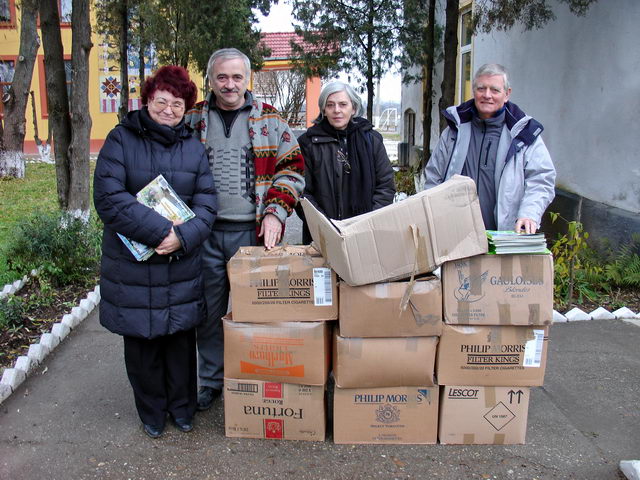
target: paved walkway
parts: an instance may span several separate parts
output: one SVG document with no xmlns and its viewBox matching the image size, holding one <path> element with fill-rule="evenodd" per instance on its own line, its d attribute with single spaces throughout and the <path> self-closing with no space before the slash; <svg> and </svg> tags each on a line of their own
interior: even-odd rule
<svg viewBox="0 0 640 480">
<path fill-rule="evenodd" d="M 223 401 L 219 399 L 211 410 L 197 415 L 194 431 L 185 435 L 169 425 L 163 438 L 151 441 L 141 430 L 124 370 L 122 339 L 100 327 L 96 309 L 0 407 L 0 479 L 166 479 L 170 478 L 223 479 L 495 479 L 624 479 L 618 470 L 618 461 L 640 457 L 640 348 L 640 328 L 620 321 L 593 321 L 554 325 L 551 330 L 545 387 L 532 389 L 527 444 L 516 446 L 353 446 L 332 444 L 330 431 L 326 442 L 297 442 L 233 439 L 224 437 Z"/>
</svg>

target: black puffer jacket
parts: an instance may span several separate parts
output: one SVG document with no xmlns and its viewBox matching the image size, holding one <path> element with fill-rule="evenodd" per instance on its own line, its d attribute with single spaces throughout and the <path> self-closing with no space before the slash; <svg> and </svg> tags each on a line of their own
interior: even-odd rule
<svg viewBox="0 0 640 480">
<path fill-rule="evenodd" d="M 303 196 L 328 217 L 335 219 L 342 219 L 342 201 L 343 169 L 337 160 L 338 140 L 318 125 L 313 125 L 298 139 L 305 162 L 305 188 Z M 374 163 L 375 173 L 372 200 L 373 210 L 392 204 L 395 192 L 394 173 L 387 155 L 382 136 L 374 130 L 370 122 L 361 117 L 354 117 L 353 121 L 363 124 L 362 129 L 371 141 L 373 156 L 370 161 Z M 303 243 L 308 243 L 310 239 L 305 223 L 303 235 Z M 297 211 L 300 217 L 303 210 L 298 207 Z"/>
<path fill-rule="evenodd" d="M 94 176 L 94 201 L 97 212 L 104 223 L 100 286 L 101 290 L 100 317 L 101 324 L 114 333 L 135 337 L 152 338 L 190 329 L 199 324 L 205 316 L 201 270 L 201 245 L 208 237 L 216 215 L 216 193 L 206 154 L 202 145 L 182 123 L 176 129 L 175 141 L 168 145 L 153 139 L 141 120 L 141 110 L 129 113 L 124 121 L 110 132 L 99 155 Z M 159 174 L 163 175 L 179 196 L 195 213 L 196 217 L 174 228 L 183 248 L 170 255 L 154 255 L 146 261 L 138 262 L 116 234 L 117 233 L 156 248 L 169 233 L 172 223 L 153 210 L 139 203 L 134 195 Z"/>
</svg>

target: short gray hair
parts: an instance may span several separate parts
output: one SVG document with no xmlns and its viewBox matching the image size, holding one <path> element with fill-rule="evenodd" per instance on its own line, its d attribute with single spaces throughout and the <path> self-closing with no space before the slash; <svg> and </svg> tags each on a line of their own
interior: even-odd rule
<svg viewBox="0 0 640 480">
<path fill-rule="evenodd" d="M 250 59 L 244 53 L 239 50 L 235 48 L 224 48 L 216 51 L 211 55 L 208 61 L 207 70 L 207 78 L 211 75 L 213 67 L 215 63 L 218 59 L 233 59 L 238 58 L 242 59 L 245 65 L 247 77 L 247 81 L 249 80 L 251 72 L 251 66 Z"/>
<path fill-rule="evenodd" d="M 472 85 L 475 90 L 477 83 L 477 79 L 481 76 L 487 76 L 502 75 L 504 82 L 504 89 L 506 93 L 509 90 L 510 86 L 507 69 L 503 66 L 499 64 L 484 64 L 477 70 L 474 76 Z"/>
<path fill-rule="evenodd" d="M 315 122 L 319 122 L 324 117 L 323 113 L 329 96 L 342 91 L 346 92 L 351 102 L 355 112 L 354 116 L 362 116 L 364 111 L 361 98 L 351 86 L 339 81 L 335 81 L 329 83 L 322 88 L 318 101 L 318 104 L 321 112 Z"/>
</svg>

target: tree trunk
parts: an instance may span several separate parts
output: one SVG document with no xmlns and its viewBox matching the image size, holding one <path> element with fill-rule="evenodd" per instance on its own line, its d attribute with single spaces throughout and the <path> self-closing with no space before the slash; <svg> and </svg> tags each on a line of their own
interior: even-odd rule
<svg viewBox="0 0 640 480">
<path fill-rule="evenodd" d="M 73 63 L 71 109 L 72 139 L 70 149 L 70 184 L 67 210 L 77 218 L 89 219 L 89 197 L 90 172 L 89 168 L 90 136 L 92 122 L 89 112 L 88 92 L 89 80 L 89 55 L 92 47 L 91 38 L 91 29 L 89 13 L 89 0 L 72 0 L 72 59 Z"/>
<path fill-rule="evenodd" d="M 435 52 L 435 14 L 436 0 L 429 0 L 428 15 L 428 24 L 425 33 L 425 40 L 426 62 L 423 68 L 423 153 L 421 161 L 420 170 L 422 170 L 427 163 L 430 156 L 431 130 L 432 118 L 433 77 L 434 60 Z"/>
<path fill-rule="evenodd" d="M 58 201 L 61 209 L 67 210 L 70 180 L 69 149 L 71 137 L 71 131 L 68 96 L 66 85 L 63 51 L 60 28 L 58 4 L 58 0 L 41 0 L 40 9 L 40 16 L 44 55 L 49 123 L 52 127 L 56 168 Z"/>
<path fill-rule="evenodd" d="M 121 0 L 120 9 L 121 30 L 120 31 L 120 51 L 121 89 L 120 104 L 118 114 L 120 121 L 124 120 L 125 117 L 128 112 L 129 90 L 128 67 L 128 31 L 129 27 L 128 14 L 128 4 L 127 0 Z"/>
<path fill-rule="evenodd" d="M 439 103 L 440 116 L 439 121 L 440 133 L 446 128 L 447 124 L 442 112 L 449 106 L 453 105 L 455 101 L 456 70 L 458 43 L 457 29 L 458 25 L 459 4 L 459 0 L 447 0 L 446 7 L 446 19 L 444 35 L 444 62 L 443 79 L 441 85 L 442 94 Z"/>
<path fill-rule="evenodd" d="M 373 107 L 375 91 L 374 90 L 374 62 L 373 57 L 375 53 L 374 50 L 374 41 L 372 28 L 374 28 L 374 6 L 372 1 L 369 2 L 368 21 L 369 32 L 367 34 L 367 111 L 367 119 L 373 124 Z"/>
<path fill-rule="evenodd" d="M 37 51 L 40 44 L 37 32 L 37 26 L 36 21 L 38 9 L 38 0 L 22 0 L 21 7 L 20 47 L 18 58 L 16 63 L 11 87 L 8 93 L 8 98 L 4 103 L 4 126 L 0 134 L 2 138 L 0 152 L 0 169 L 8 175 L 13 172 L 20 178 L 24 177 L 24 159 L 22 155 L 25 135 L 26 135 L 26 110 Z"/>
<path fill-rule="evenodd" d="M 138 54 L 139 58 L 139 90 L 138 94 L 140 95 L 145 79 L 145 60 L 144 53 L 145 49 L 144 34 L 144 22 L 141 16 L 138 14 L 139 22 L 139 30 L 138 34 L 139 40 L 139 50 Z"/>
<path fill-rule="evenodd" d="M 21 8 L 20 50 L 16 64 L 11 88 L 8 93 L 9 99 L 4 104 L 4 145 L 7 150 L 22 152 L 26 128 L 26 119 L 25 115 L 37 51 L 40 43 L 38 38 L 36 22 L 38 4 L 37 0 L 22 0 Z"/>
</svg>

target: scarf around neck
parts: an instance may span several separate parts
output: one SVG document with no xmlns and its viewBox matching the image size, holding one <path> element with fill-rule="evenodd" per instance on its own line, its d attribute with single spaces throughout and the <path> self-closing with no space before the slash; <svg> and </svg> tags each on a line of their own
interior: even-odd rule
<svg viewBox="0 0 640 480">
<path fill-rule="evenodd" d="M 150 117 L 146 106 L 140 110 L 140 123 L 143 128 L 146 137 L 165 146 L 169 146 L 177 143 L 184 135 L 186 126 L 185 128 L 184 116 L 181 120 L 175 127 L 159 124 Z"/>
<path fill-rule="evenodd" d="M 367 120 L 361 117 L 353 117 L 344 131 L 333 128 L 325 116 L 319 124 L 323 131 L 332 137 L 338 140 L 339 148 L 343 148 L 346 143 L 346 151 L 347 161 L 350 166 L 350 172 L 346 183 L 347 187 L 345 192 L 343 188 L 343 218 L 348 218 L 368 212 L 373 209 L 373 196 L 375 177 L 375 162 L 372 145 L 371 135 L 367 128 L 370 124 Z"/>
</svg>

